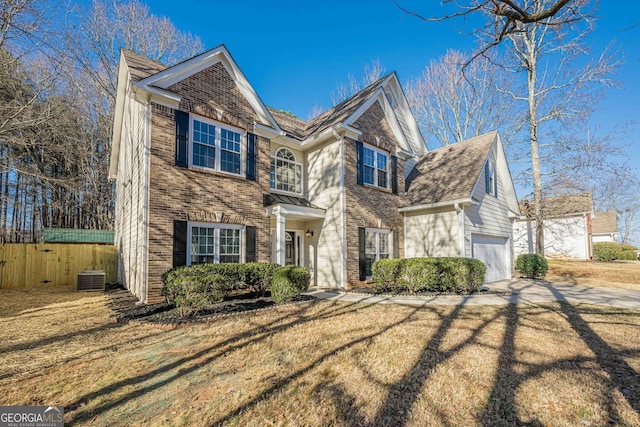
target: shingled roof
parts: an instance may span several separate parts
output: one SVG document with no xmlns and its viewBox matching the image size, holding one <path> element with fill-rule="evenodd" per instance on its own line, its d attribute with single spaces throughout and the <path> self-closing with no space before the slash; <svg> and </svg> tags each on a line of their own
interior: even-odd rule
<svg viewBox="0 0 640 427">
<path fill-rule="evenodd" d="M 554 218 L 593 212 L 593 201 L 591 193 L 580 193 L 578 194 L 566 195 L 542 199 L 543 218 Z M 519 202 L 521 213 L 528 218 L 533 218 L 535 209 L 533 200 L 521 200 Z"/>
<path fill-rule="evenodd" d="M 470 198 L 474 187 L 482 171 L 490 149 L 497 136 L 497 132 L 491 132 L 474 138 L 431 151 L 419 159 L 406 181 L 407 197 L 410 205 L 426 205 Z"/>
<path fill-rule="evenodd" d="M 127 49 L 122 49 L 122 53 L 124 57 L 131 74 L 131 80 L 135 81 L 139 81 L 168 68 L 168 66 L 156 61 L 150 59 L 144 56 Z"/>
<path fill-rule="evenodd" d="M 379 89 L 380 85 L 390 74 L 387 74 L 360 91 L 309 121 L 305 121 L 299 118 L 292 116 L 284 111 L 269 107 L 269 111 L 278 124 L 288 135 L 297 139 L 302 140 L 319 133 L 330 127 L 346 120 Z"/>
<path fill-rule="evenodd" d="M 603 233 L 613 233 L 617 232 L 617 218 L 616 211 L 607 211 L 605 212 L 596 212 L 593 219 L 592 224 L 592 233 L 596 234 Z"/>
</svg>

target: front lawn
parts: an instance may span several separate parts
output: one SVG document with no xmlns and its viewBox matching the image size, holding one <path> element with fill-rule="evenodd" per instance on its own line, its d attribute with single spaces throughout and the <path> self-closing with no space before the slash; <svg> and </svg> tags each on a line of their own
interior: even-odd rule
<svg viewBox="0 0 640 427">
<path fill-rule="evenodd" d="M 75 294 L 43 293 L 41 302 L 32 301 L 33 308 L 0 311 L 0 405 L 64 405 L 67 425 L 316 425 L 557 425 L 640 425 L 640 311 L 565 304 L 486 306 L 440 306 L 410 307 L 391 305 L 332 302 L 307 302 L 233 316 L 214 318 L 210 322 L 168 331 L 137 325 L 110 324 L 111 306 L 132 303 L 125 292 Z M 4 308 L 23 297 L 20 292 L 0 292 Z"/>
<path fill-rule="evenodd" d="M 595 286 L 634 290 L 640 290 L 640 261 L 614 261 L 610 262 L 588 261 L 567 261 L 548 259 L 549 269 L 546 279 L 553 282 L 558 282 L 578 284 L 588 286 Z"/>
</svg>

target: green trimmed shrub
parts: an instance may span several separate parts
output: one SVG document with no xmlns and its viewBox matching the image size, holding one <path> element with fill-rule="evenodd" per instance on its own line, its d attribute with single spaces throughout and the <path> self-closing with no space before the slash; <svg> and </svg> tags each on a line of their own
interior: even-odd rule
<svg viewBox="0 0 640 427">
<path fill-rule="evenodd" d="M 242 278 L 245 285 L 253 289 L 257 293 L 263 297 L 265 293 L 268 290 L 273 279 L 273 275 L 276 270 L 281 267 L 279 264 L 269 263 L 263 263 L 251 262 L 253 263 L 240 264 L 243 266 L 242 271 Z"/>
<path fill-rule="evenodd" d="M 373 264 L 373 279 L 377 290 L 421 292 L 472 292 L 478 290 L 484 282 L 486 267 L 481 261 L 467 258 L 451 257 L 442 257 L 438 258 L 417 258 L 380 260 Z"/>
<path fill-rule="evenodd" d="M 218 274 L 204 274 L 202 275 L 187 275 L 177 278 L 172 285 L 172 292 L 175 304 L 180 315 L 187 316 L 196 314 L 211 305 L 223 301 L 229 289 L 229 283 L 227 278 Z"/>
<path fill-rule="evenodd" d="M 307 290 L 310 283 L 310 272 L 307 268 L 296 266 L 285 266 L 277 269 L 273 274 L 270 290 L 272 299 L 277 302 L 287 301 Z"/>
<path fill-rule="evenodd" d="M 599 261 L 608 262 L 623 258 L 622 257 L 623 250 L 620 244 L 612 242 L 599 242 L 594 244 L 593 250 L 594 258 Z"/>
<path fill-rule="evenodd" d="M 537 254 L 520 254 L 516 260 L 516 270 L 520 272 L 525 277 L 531 279 L 540 279 L 546 276 L 548 269 L 548 264 L 544 256 Z"/>
<path fill-rule="evenodd" d="M 391 289 L 396 285 L 402 266 L 401 259 L 393 258 L 388 259 L 382 259 L 375 262 L 372 267 L 372 274 L 374 282 L 374 288 L 377 290 L 386 290 Z"/>
</svg>

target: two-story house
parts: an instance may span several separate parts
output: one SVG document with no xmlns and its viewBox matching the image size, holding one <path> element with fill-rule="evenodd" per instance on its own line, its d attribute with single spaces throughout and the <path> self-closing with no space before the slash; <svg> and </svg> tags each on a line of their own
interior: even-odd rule
<svg viewBox="0 0 640 427">
<path fill-rule="evenodd" d="M 119 71 L 110 174 L 116 181 L 116 242 L 120 252 L 119 280 L 144 302 L 161 300 L 161 275 L 172 267 L 205 262 L 239 262 L 266 261 L 307 266 L 312 272 L 314 285 L 347 288 L 361 286 L 371 275 L 371 265 L 380 258 L 447 254 L 472 257 L 472 227 L 464 218 L 481 203 L 473 194 L 488 170 L 495 181 L 495 204 L 499 205 L 480 223 L 507 222 L 509 226 L 495 228 L 511 230 L 511 215 L 518 213 L 512 183 L 497 134 L 489 134 L 467 162 L 466 169 L 449 168 L 437 179 L 457 181 L 465 175 L 466 200 L 450 199 L 453 191 L 436 201 L 428 188 L 430 161 L 425 144 L 395 73 L 388 75 L 310 121 L 304 121 L 283 112 L 266 107 L 224 46 L 220 46 L 170 68 L 127 50 L 122 51 Z M 453 222 L 443 236 L 437 235 L 433 251 L 414 250 L 423 227 L 431 227 L 429 218 L 438 218 L 444 208 L 464 219 Z M 497 278 L 511 277 L 511 233 L 500 234 L 500 257 L 508 267 Z M 440 163 L 453 165 L 468 155 L 463 149 L 452 153 L 436 150 Z M 412 179 L 421 190 L 413 191 L 408 178 Z M 406 225 L 413 229 L 409 238 Z"/>
</svg>

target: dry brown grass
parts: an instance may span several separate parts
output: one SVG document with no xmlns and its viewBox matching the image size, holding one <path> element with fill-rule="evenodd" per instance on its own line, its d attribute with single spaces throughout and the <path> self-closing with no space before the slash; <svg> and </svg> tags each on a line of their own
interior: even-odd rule
<svg viewBox="0 0 640 427">
<path fill-rule="evenodd" d="M 440 306 L 411 307 L 323 302 L 285 306 L 256 313 L 215 319 L 207 323 L 167 332 L 144 326 L 108 324 L 113 297 L 123 298 L 122 294 L 83 294 L 78 298 L 56 293 L 35 308 L 3 315 L 0 336 L 0 404 L 64 404 L 66 422 L 73 425 L 317 425 L 550 425 L 640 425 L 640 311 L 565 304 L 448 307 Z M 19 295 L 1 292 L 0 297 L 7 304 Z"/>
<path fill-rule="evenodd" d="M 619 261 L 609 262 L 587 261 L 573 261 L 549 260 L 549 271 L 547 275 L 547 280 L 558 282 L 578 284 L 589 286 L 604 287 L 634 290 L 640 290 L 640 261 Z"/>
</svg>

